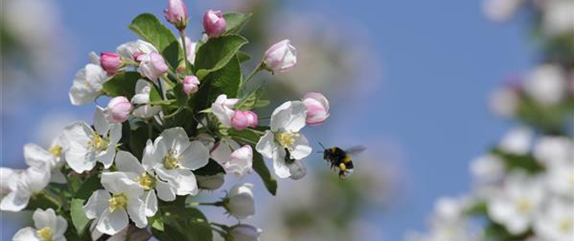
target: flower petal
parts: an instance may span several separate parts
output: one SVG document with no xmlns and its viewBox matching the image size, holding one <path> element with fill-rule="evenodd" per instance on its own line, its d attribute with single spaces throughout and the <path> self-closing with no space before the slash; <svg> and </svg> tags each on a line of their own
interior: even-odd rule
<svg viewBox="0 0 574 241">
<path fill-rule="evenodd" d="M 33 143 L 29 143 L 24 146 L 24 155 L 25 161 L 27 165 L 39 168 L 51 168 L 55 161 L 54 162 L 55 157 L 43 148 Z"/>
<path fill-rule="evenodd" d="M 305 126 L 306 120 L 306 106 L 300 101 L 289 101 L 284 103 L 280 106 L 276 108 L 272 114 L 271 121 L 271 131 L 284 130 L 294 132 L 298 132 Z"/>
<path fill-rule="evenodd" d="M 137 159 L 137 158 L 132 155 L 131 153 L 124 151 L 120 151 L 116 154 L 116 158 L 115 161 L 117 169 L 122 172 L 131 172 L 135 173 L 139 175 L 143 174 L 145 171 L 143 167 Z"/>
<path fill-rule="evenodd" d="M 33 214 L 32 218 L 37 229 L 41 229 L 47 227 L 55 231 L 57 223 L 56 215 L 53 209 L 49 208 L 51 209 L 44 210 L 40 209 L 36 209 L 34 213 Z"/>
<path fill-rule="evenodd" d="M 189 145 L 184 151 L 181 155 L 183 158 L 181 161 L 181 166 L 192 170 L 196 170 L 208 164 L 209 158 L 209 151 L 201 142 L 197 141 L 192 141 Z"/>
<path fill-rule="evenodd" d="M 273 153 L 275 149 L 278 149 L 276 144 L 274 140 L 274 134 L 270 131 L 266 131 L 265 133 L 258 142 L 256 146 L 256 150 L 262 155 L 266 158 L 270 159 L 273 158 Z"/>
<path fill-rule="evenodd" d="M 288 166 L 286 165 L 285 160 L 286 153 L 284 149 L 276 148 L 278 149 L 274 152 L 273 159 L 273 165 L 275 173 L 279 178 L 287 178 L 291 176 L 290 170 Z"/>
<path fill-rule="evenodd" d="M 144 202 L 138 198 L 130 197 L 127 206 L 127 211 L 131 220 L 133 221 L 138 228 L 145 228 L 146 225 L 147 227 L 147 219 L 145 214 L 146 208 Z"/>
<path fill-rule="evenodd" d="M 164 201 L 171 201 L 175 200 L 176 196 L 176 187 L 166 182 L 160 180 L 156 180 L 156 186 L 157 194 L 160 199 Z"/>
<path fill-rule="evenodd" d="M 164 139 L 163 138 L 163 142 L 167 148 L 170 148 L 179 151 L 183 151 L 187 148 L 189 144 L 189 140 L 187 135 L 184 129 L 180 127 L 174 127 L 176 128 L 172 128 L 162 131 L 161 135 Z"/>
<path fill-rule="evenodd" d="M 115 145 L 109 145 L 106 151 L 98 153 L 98 155 L 97 159 L 103 164 L 105 169 L 109 169 L 113 163 L 116 152 L 116 148 Z"/>
<path fill-rule="evenodd" d="M 128 216 L 125 210 L 121 209 L 117 209 L 111 213 L 109 209 L 105 209 L 98 221 L 96 228 L 101 232 L 109 235 L 113 235 L 119 232 L 128 226 L 129 221 Z"/>
<path fill-rule="evenodd" d="M 110 126 L 110 125 L 106 118 L 104 113 L 104 109 L 98 106 L 97 105 L 94 115 L 94 127 L 97 133 L 104 135 L 108 133 Z"/>
<path fill-rule="evenodd" d="M 18 212 L 24 209 L 28 204 L 30 197 L 30 196 L 23 193 L 19 192 L 17 190 L 11 192 L 3 198 L 1 202 L 0 203 L 0 210 L 6 211 L 17 212 Z"/>
<path fill-rule="evenodd" d="M 290 152 L 291 157 L 298 160 L 302 159 L 308 156 L 312 153 L 312 148 L 309 146 L 308 141 L 305 136 L 301 135 L 300 136 L 296 138 L 294 149 Z"/>
<path fill-rule="evenodd" d="M 41 241 L 36 235 L 36 230 L 30 227 L 26 227 L 26 228 L 21 229 L 16 233 L 12 239 L 14 241 Z"/>
<path fill-rule="evenodd" d="M 108 200 L 112 198 L 111 197 L 107 190 L 100 189 L 100 190 L 95 191 L 90 197 L 87 202 L 83 207 L 83 209 L 86 215 L 89 219 L 93 219 L 96 218 L 102 214 L 109 206 Z"/>
<path fill-rule="evenodd" d="M 154 190 L 151 190 L 144 194 L 145 208 L 145 216 L 150 217 L 154 216 L 157 211 L 158 208 L 157 203 L 157 198 Z"/>
</svg>

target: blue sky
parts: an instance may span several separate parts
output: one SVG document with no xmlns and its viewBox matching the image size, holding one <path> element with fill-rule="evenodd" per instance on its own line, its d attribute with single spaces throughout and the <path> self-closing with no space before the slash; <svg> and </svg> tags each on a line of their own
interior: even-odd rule
<svg viewBox="0 0 574 241">
<path fill-rule="evenodd" d="M 364 102 L 371 107 L 354 120 L 359 124 L 345 127 L 345 132 L 354 135 L 356 139 L 369 139 L 384 138 L 397 144 L 403 154 L 401 165 L 408 184 L 404 185 L 408 191 L 402 204 L 390 210 L 381 217 L 373 217 L 380 225 L 386 240 L 400 240 L 407 229 L 423 229 L 425 220 L 432 208 L 434 200 L 440 196 L 461 194 L 470 188 L 470 177 L 468 173 L 468 161 L 479 155 L 502 135 L 509 125 L 491 115 L 487 109 L 486 98 L 506 74 L 526 70 L 533 60 L 532 46 L 527 42 L 527 31 L 523 21 L 515 20 L 503 25 L 497 25 L 488 21 L 482 14 L 479 1 L 442 0 L 436 1 L 416 1 L 412 0 L 396 1 L 293 0 L 288 2 L 286 7 L 293 12 L 322 14 L 332 18 L 351 20 L 368 31 L 374 48 L 369 52 L 381 60 L 382 78 L 371 80 L 382 82 L 375 94 Z M 4 120 L 4 138 L 15 138 L 12 143 L 4 143 L 4 158 L 9 161 L 21 157 L 21 146 L 32 139 L 34 130 L 22 126 L 38 124 L 37 116 L 56 110 L 74 111 L 78 117 L 87 120 L 91 118 L 92 107 L 72 107 L 67 100 L 67 92 L 76 70 L 81 68 L 87 62 L 87 53 L 91 51 L 113 51 L 117 45 L 136 38 L 126 27 L 133 17 L 142 12 L 150 12 L 160 15 L 167 1 L 143 1 L 139 0 L 73 1 L 59 0 L 62 21 L 70 39 L 71 52 L 64 54 L 71 60 L 64 77 L 70 82 L 60 81 L 49 95 L 58 96 L 48 101 L 28 100 L 29 112 Z M 194 8 L 198 5 L 188 1 L 193 13 L 192 19 L 199 20 L 199 14 L 207 10 Z M 8 166 L 19 166 L 13 162 L 4 162 Z"/>
</svg>

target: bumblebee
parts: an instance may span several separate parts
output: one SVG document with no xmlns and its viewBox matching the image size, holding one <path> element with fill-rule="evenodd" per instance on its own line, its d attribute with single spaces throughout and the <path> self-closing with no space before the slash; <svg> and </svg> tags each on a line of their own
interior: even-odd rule
<svg viewBox="0 0 574 241">
<path fill-rule="evenodd" d="M 320 142 L 320 145 L 324 148 L 323 155 L 323 159 L 329 162 L 332 169 L 339 169 L 339 178 L 344 179 L 348 178 L 352 174 L 354 170 L 354 164 L 351 155 L 360 153 L 365 150 L 365 147 L 359 146 L 354 147 L 344 150 L 338 147 L 325 148 Z"/>
</svg>

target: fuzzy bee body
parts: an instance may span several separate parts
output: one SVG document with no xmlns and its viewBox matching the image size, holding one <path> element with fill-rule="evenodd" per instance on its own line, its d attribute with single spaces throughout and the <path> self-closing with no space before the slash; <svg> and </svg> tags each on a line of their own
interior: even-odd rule
<svg viewBox="0 0 574 241">
<path fill-rule="evenodd" d="M 350 154 L 352 152 L 359 152 L 365 149 L 361 147 L 359 151 L 358 148 L 354 148 L 358 150 L 344 150 L 338 147 L 332 147 L 324 150 L 323 154 L 323 158 L 330 163 L 332 169 L 339 169 L 339 176 L 342 180 L 348 177 L 354 172 L 354 167 L 353 160 Z"/>
</svg>

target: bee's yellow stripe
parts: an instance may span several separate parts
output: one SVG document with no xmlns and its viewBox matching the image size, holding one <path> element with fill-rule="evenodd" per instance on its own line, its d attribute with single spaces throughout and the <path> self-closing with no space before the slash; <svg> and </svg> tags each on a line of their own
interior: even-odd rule
<svg viewBox="0 0 574 241">
<path fill-rule="evenodd" d="M 342 160 L 346 163 L 352 162 L 352 158 L 351 157 L 347 155 L 347 156 Z"/>
</svg>

